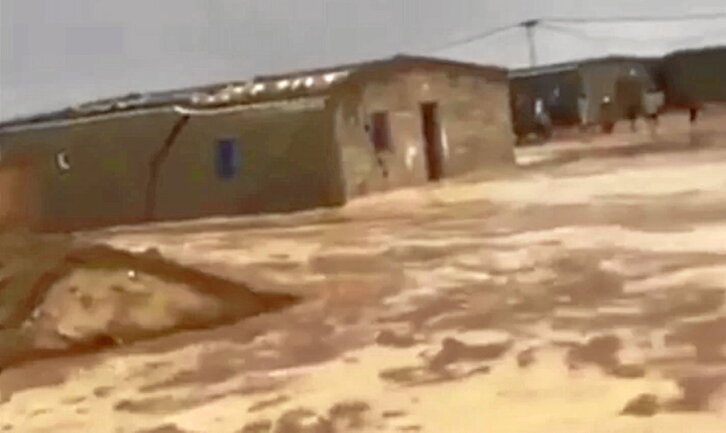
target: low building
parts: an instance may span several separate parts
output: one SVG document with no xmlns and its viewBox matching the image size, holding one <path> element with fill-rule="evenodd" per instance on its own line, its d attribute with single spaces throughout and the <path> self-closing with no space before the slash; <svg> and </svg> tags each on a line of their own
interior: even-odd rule
<svg viewBox="0 0 726 433">
<path fill-rule="evenodd" d="M 42 230 L 73 230 L 112 225 L 222 215 L 281 212 L 340 205 L 361 194 L 414 185 L 488 168 L 495 169 L 513 165 L 513 141 L 506 70 L 422 57 L 398 56 L 389 59 L 174 91 L 137 94 L 85 104 L 54 113 L 0 124 L 0 191 L 4 193 L 0 213 Z"/>
<path fill-rule="evenodd" d="M 601 125 L 608 131 L 616 121 L 644 114 L 643 100 L 648 93 L 661 92 L 662 88 L 659 59 L 615 56 L 540 67 L 516 70 L 509 72 L 513 122 L 516 134 L 520 137 L 546 130 L 541 119 L 545 119 L 554 127 L 563 127 Z"/>
<path fill-rule="evenodd" d="M 726 47 L 713 47 L 695 50 L 679 51 L 666 56 L 663 62 L 663 68 L 666 85 L 666 100 L 669 107 L 677 109 L 697 109 L 707 103 L 721 103 L 726 102 Z"/>
<path fill-rule="evenodd" d="M 532 133 L 548 135 L 547 127 L 565 127 L 579 124 L 578 98 L 581 92 L 581 78 L 576 64 L 553 65 L 555 66 L 511 71 L 510 76 L 510 90 L 514 131 L 517 136 L 523 138 Z M 545 115 L 549 118 L 550 125 L 543 124 L 541 118 Z"/>
</svg>

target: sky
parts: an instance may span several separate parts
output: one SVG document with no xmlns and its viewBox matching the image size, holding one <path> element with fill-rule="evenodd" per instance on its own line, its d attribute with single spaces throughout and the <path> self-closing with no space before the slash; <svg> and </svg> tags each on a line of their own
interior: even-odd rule
<svg viewBox="0 0 726 433">
<path fill-rule="evenodd" d="M 527 66 L 529 61 L 525 32 L 517 27 L 486 38 L 443 49 L 449 42 L 525 20 L 546 17 L 679 16 L 690 14 L 726 13 L 726 0 L 717 0 L 278 0 L 0 0 L 0 120 L 59 108 L 92 99 L 138 91 L 159 90 L 229 80 L 240 80 L 256 75 L 383 57 L 401 53 L 429 55 L 478 63 L 515 67 Z M 672 49 L 726 43 L 726 18 L 684 22 L 582 24 L 547 24 L 534 30 L 538 65 L 615 53 L 657 55 Z"/>
</svg>

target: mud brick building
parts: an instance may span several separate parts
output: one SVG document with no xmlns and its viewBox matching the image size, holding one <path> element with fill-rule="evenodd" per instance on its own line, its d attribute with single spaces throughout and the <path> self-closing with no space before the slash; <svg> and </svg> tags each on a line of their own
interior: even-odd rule
<svg viewBox="0 0 726 433">
<path fill-rule="evenodd" d="M 642 101 L 646 93 L 662 92 L 663 82 L 660 59 L 615 56 L 540 67 L 510 71 L 511 107 L 515 132 L 519 137 L 538 132 L 537 110 L 546 111 L 553 127 L 566 127 L 580 125 L 603 125 L 627 118 L 630 111 L 641 115 L 643 110 Z"/>
<path fill-rule="evenodd" d="M 513 141 L 506 70 L 422 57 L 398 56 L 388 59 L 200 87 L 126 96 L 89 103 L 46 114 L 0 124 L 0 223 L 19 222 L 39 230 L 74 230 L 113 225 L 225 215 L 283 212 L 340 205 L 360 195 L 429 182 L 482 169 L 496 170 L 513 164 Z"/>
</svg>

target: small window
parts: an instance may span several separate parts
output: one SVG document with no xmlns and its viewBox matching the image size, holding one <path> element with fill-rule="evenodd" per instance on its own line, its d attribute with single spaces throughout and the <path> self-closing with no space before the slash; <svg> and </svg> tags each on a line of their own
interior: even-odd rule
<svg viewBox="0 0 726 433">
<path fill-rule="evenodd" d="M 371 122 L 370 137 L 376 151 L 380 152 L 391 149 L 391 140 L 390 127 L 388 113 L 384 112 L 376 112 L 371 115 Z"/>
<path fill-rule="evenodd" d="M 61 151 L 56 154 L 55 160 L 56 164 L 58 170 L 62 173 L 68 172 L 71 168 L 70 159 L 66 151 Z"/>
<path fill-rule="evenodd" d="M 216 161 L 215 161 L 217 176 L 222 179 L 230 179 L 234 178 L 238 171 L 241 163 L 239 144 L 235 138 L 225 138 L 217 141 L 216 150 Z"/>
</svg>

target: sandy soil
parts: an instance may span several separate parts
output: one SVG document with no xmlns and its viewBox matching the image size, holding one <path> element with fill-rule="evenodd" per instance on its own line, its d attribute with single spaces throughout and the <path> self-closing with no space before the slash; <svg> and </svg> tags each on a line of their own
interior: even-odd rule
<svg viewBox="0 0 726 433">
<path fill-rule="evenodd" d="M 181 333 L 85 355 L 44 360 L 0 372 L 0 432 L 111 432 L 115 433 L 468 432 L 726 432 L 726 125 L 726 114 L 714 112 L 692 133 L 681 115 L 664 118 L 659 137 L 626 133 L 517 150 L 520 170 L 506 180 L 477 177 L 363 199 L 343 209 L 284 216 L 229 218 L 111 229 L 77 236 L 134 252 L 156 247 L 163 256 L 207 272 L 246 283 L 260 291 L 282 291 L 302 296 L 304 300 L 290 308 L 213 329 Z"/>
</svg>

